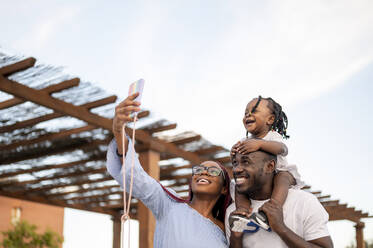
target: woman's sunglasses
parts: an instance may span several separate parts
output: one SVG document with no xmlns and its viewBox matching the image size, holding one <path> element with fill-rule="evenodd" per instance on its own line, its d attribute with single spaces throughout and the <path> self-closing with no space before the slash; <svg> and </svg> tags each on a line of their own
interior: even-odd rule
<svg viewBox="0 0 373 248">
<path fill-rule="evenodd" d="M 205 171 L 206 171 L 208 175 L 215 177 L 219 176 L 221 174 L 223 175 L 223 179 L 225 179 L 225 176 L 222 169 L 214 166 L 209 167 L 200 165 L 196 165 L 192 167 L 192 175 L 200 175 Z"/>
</svg>

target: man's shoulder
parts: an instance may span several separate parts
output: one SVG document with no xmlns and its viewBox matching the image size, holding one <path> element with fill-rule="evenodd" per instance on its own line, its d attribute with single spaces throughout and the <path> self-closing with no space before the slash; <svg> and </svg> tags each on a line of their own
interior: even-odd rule
<svg viewBox="0 0 373 248">
<path fill-rule="evenodd" d="M 295 189 L 289 189 L 287 198 L 286 202 L 287 202 L 290 204 L 302 202 L 303 204 L 307 204 L 309 202 L 319 202 L 316 196 L 313 194 L 309 192 L 303 191 L 305 190 Z"/>
</svg>

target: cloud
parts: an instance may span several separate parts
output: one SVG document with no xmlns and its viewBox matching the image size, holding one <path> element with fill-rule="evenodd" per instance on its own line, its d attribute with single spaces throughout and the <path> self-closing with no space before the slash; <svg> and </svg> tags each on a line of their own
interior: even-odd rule
<svg viewBox="0 0 373 248">
<path fill-rule="evenodd" d="M 316 97 L 337 87 L 373 60 L 373 15 L 373 1 L 303 1 L 287 0 L 282 2 L 234 1 L 220 1 L 156 2 L 116 3 L 87 8 L 87 4 L 55 6 L 32 22 L 32 31 L 23 37 L 16 46 L 29 51 L 33 56 L 36 48 L 53 57 L 63 53 L 64 64 L 81 68 L 78 75 L 101 82 L 102 86 L 124 98 L 129 84 L 141 77 L 145 79 L 144 106 L 164 117 L 179 123 L 180 127 L 196 130 L 216 142 L 229 143 L 242 131 L 241 116 L 247 101 L 258 95 L 271 96 L 280 102 L 286 109 L 308 99 Z M 59 29 L 68 30 L 73 21 L 82 25 L 72 33 L 89 39 L 89 43 L 80 39 L 69 43 L 70 47 L 62 47 L 68 39 Z M 92 27 L 101 27 L 99 37 Z M 89 57 L 92 53 L 96 54 L 94 61 Z M 80 9 L 86 9 L 90 12 L 85 11 L 78 15 Z M 230 131 L 221 132 L 228 126 Z M 96 15 L 107 17 L 95 19 Z M 58 41 L 60 46 L 53 46 Z"/>
<path fill-rule="evenodd" d="M 32 27 L 19 39 L 15 42 L 14 47 L 18 47 L 23 50 L 29 51 L 30 50 L 35 51 L 43 49 L 53 40 L 63 26 L 70 25 L 73 19 L 77 16 L 79 12 L 79 8 L 75 5 L 65 5 L 61 6 L 43 6 L 46 8 L 50 7 L 49 10 L 51 11 L 42 12 L 40 16 L 36 20 L 32 22 Z M 30 5 L 30 9 L 35 8 L 35 6 L 31 7 Z"/>
<path fill-rule="evenodd" d="M 122 68 L 130 68 L 129 75 L 143 77 L 148 81 L 144 94 L 144 103 L 152 109 L 190 129 L 198 131 L 214 141 L 221 143 L 231 143 L 242 129 L 241 116 L 247 101 L 259 94 L 274 97 L 286 108 L 334 89 L 371 62 L 373 58 L 373 29 L 372 2 L 368 1 L 287 1 L 263 3 L 242 1 L 239 7 L 235 1 L 219 7 L 225 10 L 220 30 L 208 35 L 196 35 L 197 29 L 210 28 L 210 19 L 219 23 L 217 16 L 223 12 L 219 9 L 212 13 L 207 12 L 202 16 L 190 13 L 189 19 L 196 19 L 199 25 L 190 29 L 183 18 L 185 9 L 180 8 L 175 15 L 172 5 L 167 9 L 158 6 L 155 11 L 147 12 L 137 26 L 124 35 L 128 39 L 122 49 L 120 60 L 125 53 L 130 59 L 129 64 L 121 63 Z M 172 23 L 183 23 L 179 30 Z M 178 40 L 175 36 L 184 37 Z"/>
<path fill-rule="evenodd" d="M 246 12 L 249 8 L 235 8 L 236 19 L 226 36 L 216 46 L 216 53 L 208 59 L 210 65 L 208 79 L 222 85 L 231 85 L 227 88 L 233 94 L 244 97 L 245 93 L 241 91 L 235 93 L 235 89 L 245 88 L 249 91 L 260 92 L 273 95 L 287 103 L 296 103 L 302 99 L 314 96 L 331 89 L 371 62 L 373 57 L 373 28 L 372 3 L 368 3 L 341 1 L 324 2 L 290 1 L 280 2 L 273 1 L 267 6 L 256 12 Z"/>
</svg>

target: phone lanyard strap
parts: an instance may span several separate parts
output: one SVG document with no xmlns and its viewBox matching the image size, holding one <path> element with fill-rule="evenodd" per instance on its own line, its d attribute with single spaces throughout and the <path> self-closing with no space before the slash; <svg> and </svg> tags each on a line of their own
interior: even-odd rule
<svg viewBox="0 0 373 248">
<path fill-rule="evenodd" d="M 134 118 L 134 122 L 132 136 L 132 150 L 131 169 L 130 186 L 128 194 L 128 201 L 127 203 L 126 194 L 126 175 L 125 177 L 126 172 L 125 153 L 126 155 L 125 146 L 125 128 L 126 124 L 123 124 L 122 129 L 122 153 L 123 151 L 122 158 L 123 162 L 122 166 L 123 186 L 123 214 L 121 217 L 121 248 L 124 248 L 124 225 L 127 220 L 130 220 L 130 214 L 129 216 L 132 195 L 133 183 L 133 174 L 135 155 L 134 142 L 135 144 L 135 134 L 137 117 L 137 113 L 136 113 Z M 128 248 L 130 247 L 130 224 L 129 222 L 128 235 Z"/>
</svg>

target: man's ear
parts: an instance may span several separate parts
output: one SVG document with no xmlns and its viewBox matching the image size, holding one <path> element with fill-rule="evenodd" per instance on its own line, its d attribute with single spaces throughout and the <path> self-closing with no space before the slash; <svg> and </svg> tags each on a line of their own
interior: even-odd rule
<svg viewBox="0 0 373 248">
<path fill-rule="evenodd" d="M 264 167 L 264 172 L 266 173 L 270 173 L 270 174 L 274 172 L 276 167 L 276 161 L 272 159 L 273 160 L 268 161 Z"/>
</svg>

